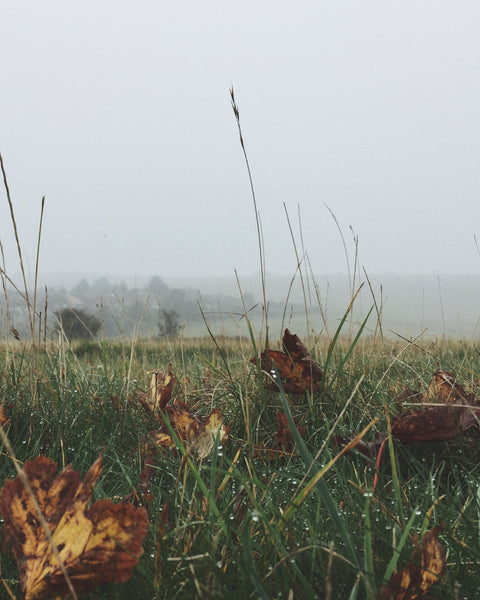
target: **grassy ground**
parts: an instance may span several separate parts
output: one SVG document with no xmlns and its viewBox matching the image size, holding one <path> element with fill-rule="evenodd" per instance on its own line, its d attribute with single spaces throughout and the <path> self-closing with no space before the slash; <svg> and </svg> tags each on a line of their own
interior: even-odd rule
<svg viewBox="0 0 480 600">
<path fill-rule="evenodd" d="M 159 452 L 149 490 L 153 498 L 150 508 L 151 523 L 144 545 L 145 551 L 131 579 L 124 584 L 106 585 L 88 594 L 89 599 L 180 598 L 225 598 L 234 593 L 239 598 L 376 598 L 393 557 L 401 570 L 411 558 L 416 538 L 434 525 L 444 523 L 441 541 L 447 553 L 447 573 L 429 592 L 432 598 L 473 599 L 480 594 L 480 543 L 479 430 L 444 442 L 386 447 L 378 472 L 378 483 L 373 491 L 376 460 L 355 452 L 341 457 L 310 486 L 310 481 L 340 452 L 331 438 L 358 433 L 376 418 L 380 420 L 364 436 L 373 441 L 375 431 L 387 431 L 387 414 L 395 414 L 394 396 L 407 386 L 425 390 L 436 368 L 452 371 L 460 383 L 475 390 L 480 364 L 480 353 L 476 345 L 446 340 L 420 348 L 409 343 L 360 339 L 353 349 L 351 341 L 338 339 L 332 348 L 324 339 L 304 341 L 314 358 L 325 370 L 322 390 L 314 395 L 289 397 L 291 412 L 299 428 L 305 428 L 303 441 L 292 455 L 272 459 L 255 451 L 261 443 L 270 448 L 275 444 L 277 410 L 285 410 L 285 397 L 267 389 L 250 360 L 261 347 L 245 340 L 209 339 L 179 342 L 91 343 L 35 349 L 21 344 L 0 347 L 0 392 L 11 420 L 7 435 L 20 462 L 44 454 L 84 474 L 101 453 L 104 458 L 104 473 L 95 490 L 95 497 L 121 500 L 138 487 L 142 463 L 137 447 L 142 436 L 158 427 L 131 398 L 148 387 L 148 372 L 155 368 L 165 369 L 171 362 L 178 381 L 176 395 L 203 417 L 217 406 L 230 426 L 229 442 L 202 462 L 193 456 L 185 463 L 180 452 Z M 8 597 L 6 584 L 15 598 L 21 598 L 17 566 L 5 544 L 0 551 L 0 597 Z M 0 482 L 16 473 L 5 448 L 0 466 Z M 168 516 L 163 510 L 168 499 Z"/>
</svg>

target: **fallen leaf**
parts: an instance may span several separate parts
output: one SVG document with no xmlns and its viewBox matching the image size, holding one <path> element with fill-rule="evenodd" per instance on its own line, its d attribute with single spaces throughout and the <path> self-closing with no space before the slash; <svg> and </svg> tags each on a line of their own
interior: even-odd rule
<svg viewBox="0 0 480 600">
<path fill-rule="evenodd" d="M 0 427 L 4 427 L 10 423 L 10 417 L 7 415 L 5 407 L 5 403 L 0 404 Z"/>
<path fill-rule="evenodd" d="M 475 395 L 467 393 L 465 389 L 457 382 L 451 373 L 438 369 L 434 374 L 427 390 L 422 397 L 424 408 L 406 411 L 392 419 L 392 434 L 395 439 L 403 443 L 410 443 L 448 440 L 457 436 L 478 425 L 480 416 L 480 407 L 477 403 Z M 418 393 L 414 396 L 419 399 Z"/>
<path fill-rule="evenodd" d="M 291 432 L 288 422 L 287 416 L 283 412 L 277 411 L 276 419 L 278 424 L 276 436 L 276 447 L 289 453 L 293 452 L 294 444 L 294 439 Z M 303 437 L 305 433 L 305 427 L 299 426 L 295 423 L 297 429 L 301 437 Z"/>
<path fill-rule="evenodd" d="M 478 425 L 478 419 L 480 415 L 480 408 L 465 406 L 446 406 L 431 406 L 423 410 L 413 410 L 405 412 L 393 418 L 391 430 L 394 438 L 403 443 L 409 443 L 439 441 L 451 439 L 473 427 Z"/>
<path fill-rule="evenodd" d="M 136 399 L 141 404 L 145 411 L 155 418 L 160 420 L 159 411 L 164 409 L 171 398 L 176 379 L 172 369 L 172 365 L 169 364 L 167 372 L 156 369 L 151 372 L 150 383 L 149 389 L 145 392 L 137 391 Z"/>
<path fill-rule="evenodd" d="M 124 582 L 130 577 L 143 552 L 142 545 L 147 529 L 148 519 L 146 511 L 128 504 L 114 504 L 109 500 L 99 500 L 88 509 L 94 487 L 102 471 L 102 458 L 97 459 L 81 482 L 78 472 L 73 471 L 70 465 L 58 474 L 56 462 L 41 455 L 34 460 L 26 462 L 23 469 L 49 529 L 50 533 L 76 592 L 82 594 L 105 582 Z M 6 482 L 0 493 L 0 511 L 3 516 L 7 538 L 11 540 L 13 553 L 19 567 L 20 581 L 26 600 L 42 600 L 69 595 L 69 588 L 39 518 L 31 497 L 19 475 L 14 479 Z"/>
<path fill-rule="evenodd" d="M 254 446 L 254 450 L 253 457 L 265 460 L 274 460 L 281 458 L 290 457 L 294 455 L 294 439 L 290 430 L 287 417 L 284 413 L 277 411 L 276 419 L 278 424 L 275 439 L 271 445 L 267 445 L 263 442 Z M 305 435 L 305 427 L 299 426 L 294 422 L 301 437 Z"/>
<path fill-rule="evenodd" d="M 420 554 L 420 564 L 415 559 L 418 548 L 415 551 L 412 559 L 403 570 L 393 575 L 388 584 L 382 586 L 381 596 L 382 600 L 415 600 L 424 598 L 431 586 L 435 583 L 444 575 L 446 568 L 446 561 L 444 549 L 438 538 L 443 527 L 439 526 L 435 526 L 423 536 Z"/>
<path fill-rule="evenodd" d="M 173 404 L 165 407 L 165 412 L 173 429 L 178 437 L 186 446 L 187 453 L 195 452 L 199 458 L 206 458 L 213 450 L 217 438 L 220 445 L 224 444 L 228 436 L 229 428 L 224 426 L 222 415 L 218 409 L 214 409 L 206 419 L 194 416 L 187 405 L 177 399 Z M 143 453 L 150 453 L 154 447 L 158 446 L 170 450 L 175 447 L 174 441 L 165 423 L 161 429 L 149 433 L 143 442 Z"/>
<path fill-rule="evenodd" d="M 286 328 L 282 341 L 284 352 L 270 350 L 261 353 L 260 361 L 262 369 L 274 376 L 274 365 L 276 366 L 284 391 L 291 394 L 303 394 L 307 392 L 317 392 L 320 388 L 320 384 L 323 374 L 319 365 L 313 361 L 307 350 L 296 334 L 292 334 Z M 279 391 L 279 386 L 273 382 L 269 382 L 268 387 L 274 391 Z M 250 363 L 257 364 L 256 358 L 251 358 Z"/>
<path fill-rule="evenodd" d="M 432 379 L 429 384 L 428 388 L 423 397 L 423 403 L 462 404 L 475 404 L 475 396 L 467 393 L 465 389 L 456 381 L 452 373 L 438 369 L 434 374 Z"/>
</svg>

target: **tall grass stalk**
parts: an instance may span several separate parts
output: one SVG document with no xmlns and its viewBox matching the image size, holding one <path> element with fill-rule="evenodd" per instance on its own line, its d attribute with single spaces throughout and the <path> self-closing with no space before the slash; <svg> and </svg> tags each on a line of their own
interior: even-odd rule
<svg viewBox="0 0 480 600">
<path fill-rule="evenodd" d="M 32 306 L 30 302 L 28 289 L 21 246 L 17 228 L 17 225 L 12 202 L 5 169 L 1 152 L 0 154 L 0 167 L 2 172 L 4 185 L 10 212 L 11 222 L 13 227 L 20 267 L 24 286 L 24 295 L 26 302 L 31 332 L 32 341 L 35 341 L 35 326 L 34 317 L 32 313 Z M 43 208 L 43 201 L 42 206 Z"/>
<path fill-rule="evenodd" d="M 305 284 L 303 272 L 302 265 L 304 259 L 304 255 L 300 258 L 297 248 L 296 242 L 287 208 L 284 202 L 284 208 L 292 242 L 297 263 L 297 269 L 300 276 L 301 285 L 303 294 L 304 303 L 305 317 L 307 329 L 307 335 L 310 336 L 309 309 L 307 302 L 306 284 Z M 302 242 L 303 245 L 303 239 Z"/>
<path fill-rule="evenodd" d="M 264 323 L 267 339 L 268 337 L 268 306 L 266 292 L 266 277 L 265 254 L 264 244 L 260 218 L 260 214 L 258 209 L 253 179 L 247 154 L 241 126 L 239 109 L 235 99 L 233 85 L 230 89 L 231 104 L 237 124 L 240 142 L 247 170 L 255 214 L 257 233 L 259 256 L 262 289 L 263 301 L 263 313 Z"/>
</svg>

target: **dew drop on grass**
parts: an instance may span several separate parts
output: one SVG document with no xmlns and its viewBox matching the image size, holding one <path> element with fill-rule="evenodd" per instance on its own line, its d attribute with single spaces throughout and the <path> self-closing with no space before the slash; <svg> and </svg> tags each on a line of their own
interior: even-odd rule
<svg viewBox="0 0 480 600">
<path fill-rule="evenodd" d="M 251 517 L 252 521 L 257 522 L 258 522 L 260 518 L 260 513 L 259 515 L 258 511 L 254 510 L 253 512 L 252 510 Z"/>
</svg>

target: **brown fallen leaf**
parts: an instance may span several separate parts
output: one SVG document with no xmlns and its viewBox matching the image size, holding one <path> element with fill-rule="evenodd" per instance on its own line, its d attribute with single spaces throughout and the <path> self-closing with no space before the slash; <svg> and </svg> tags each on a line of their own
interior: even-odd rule
<svg viewBox="0 0 480 600">
<path fill-rule="evenodd" d="M 206 419 L 194 416 L 187 405 L 181 401 L 177 400 L 172 405 L 165 406 L 165 412 L 176 434 L 185 445 L 188 453 L 194 452 L 202 459 L 207 457 L 213 450 L 217 436 L 220 445 L 224 443 L 228 437 L 229 428 L 224 426 L 222 415 L 218 409 L 214 409 Z M 170 450 L 175 448 L 175 443 L 165 423 L 161 429 L 149 433 L 143 442 L 143 452 L 149 454 L 157 446 Z"/>
<path fill-rule="evenodd" d="M 451 439 L 465 432 L 472 427 L 477 426 L 480 415 L 480 408 L 465 406 L 446 406 L 431 406 L 423 410 L 413 410 L 405 412 L 393 418 L 391 430 L 393 436 L 396 440 L 406 444 L 410 443 L 440 441 Z"/>
<path fill-rule="evenodd" d="M 276 417 L 278 425 L 276 435 L 272 444 L 268 445 L 263 442 L 254 446 L 254 450 L 253 457 L 265 460 L 269 460 L 273 461 L 279 458 L 287 458 L 295 455 L 294 452 L 295 443 L 288 424 L 288 420 L 286 415 L 278 410 Z M 301 437 L 305 435 L 305 427 L 299 426 L 294 422 Z"/>
<path fill-rule="evenodd" d="M 81 482 L 78 472 L 73 471 L 70 465 L 58 474 L 55 461 L 40 455 L 35 460 L 26 462 L 23 469 L 47 524 L 54 542 L 76 592 L 81 595 L 106 582 L 124 582 L 130 577 L 143 552 L 142 545 L 147 530 L 148 518 L 145 510 L 128 504 L 114 504 L 109 500 L 99 500 L 88 509 L 94 487 L 102 471 L 102 458 L 97 459 Z M 18 474 L 15 480 L 7 480 L 0 493 L 0 511 L 3 517 L 7 538 L 11 540 L 13 553 L 19 567 L 20 581 L 26 600 L 42 600 L 69 595 L 69 588 L 41 523 L 31 497 Z"/>
<path fill-rule="evenodd" d="M 430 587 L 435 583 L 444 575 L 446 568 L 446 561 L 444 549 L 438 538 L 443 527 L 439 526 L 435 526 L 423 536 L 420 554 L 420 564 L 415 560 L 418 548 L 415 551 L 412 559 L 403 570 L 394 574 L 387 585 L 382 586 L 381 596 L 382 600 L 417 600 L 425 597 Z"/>
<path fill-rule="evenodd" d="M 9 424 L 10 422 L 10 418 L 7 414 L 6 412 L 5 403 L 0 404 L 0 426 L 3 427 Z"/>
<path fill-rule="evenodd" d="M 458 404 L 475 404 L 475 395 L 467 393 L 465 389 L 456 381 L 452 373 L 438 369 L 434 374 L 430 382 L 427 390 L 423 396 L 423 403 Z"/>
<path fill-rule="evenodd" d="M 155 418 L 160 420 L 159 410 L 163 410 L 171 398 L 176 379 L 172 369 L 172 365 L 170 363 L 166 372 L 156 369 L 151 372 L 150 383 L 149 389 L 145 392 L 137 391 L 136 399 L 141 404 L 145 411 Z"/>
<path fill-rule="evenodd" d="M 448 440 L 464 433 L 471 428 L 479 425 L 480 409 L 474 394 L 469 394 L 455 379 L 451 373 L 438 369 L 434 374 L 427 390 L 423 395 L 424 408 L 406 411 L 400 414 L 392 419 L 392 434 L 395 439 L 403 443 L 410 443 Z M 414 398 L 419 398 L 417 393 Z"/>
<path fill-rule="evenodd" d="M 284 413 L 278 411 L 276 417 L 278 425 L 277 430 L 275 443 L 277 448 L 289 453 L 293 452 L 294 446 L 294 439 L 290 430 L 287 417 Z M 298 431 L 301 437 L 303 437 L 305 433 L 305 427 L 299 426 L 295 423 Z"/>
<path fill-rule="evenodd" d="M 296 334 L 292 334 L 286 328 L 282 341 L 284 352 L 270 350 L 261 353 L 260 361 L 262 369 L 274 375 L 274 364 L 277 369 L 284 391 L 291 394 L 303 394 L 307 392 L 317 392 L 320 388 L 320 384 L 323 374 L 319 365 L 313 361 L 307 350 Z M 269 382 L 268 387 L 274 391 L 279 391 L 279 386 L 273 382 Z M 257 364 L 256 358 L 251 358 L 250 363 Z"/>
</svg>

